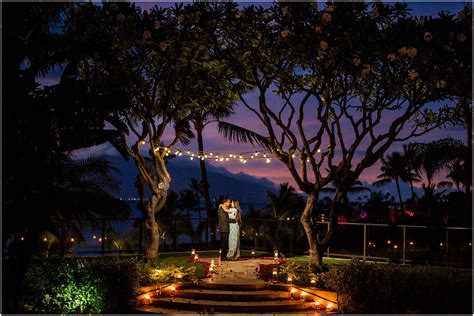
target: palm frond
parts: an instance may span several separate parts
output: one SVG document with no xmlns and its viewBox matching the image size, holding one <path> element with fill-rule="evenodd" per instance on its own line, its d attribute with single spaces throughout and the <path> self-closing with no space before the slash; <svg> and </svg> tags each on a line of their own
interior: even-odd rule
<svg viewBox="0 0 474 316">
<path fill-rule="evenodd" d="M 454 184 L 450 181 L 442 181 L 437 184 L 437 188 L 447 187 L 448 186 L 450 187 Z"/>
<path fill-rule="evenodd" d="M 321 192 L 328 193 L 334 193 L 336 192 L 336 188 L 328 187 L 324 187 L 326 188 L 322 188 L 321 191 Z"/>
<path fill-rule="evenodd" d="M 174 128 L 176 136 L 183 145 L 188 145 L 190 142 L 195 136 L 191 128 L 189 120 L 179 120 L 174 122 Z"/>
<path fill-rule="evenodd" d="M 236 143 L 249 143 L 253 145 L 255 144 L 259 145 L 263 147 L 268 147 L 269 143 L 269 139 L 259 134 L 242 127 L 223 121 L 218 121 L 218 129 L 221 134 L 227 139 L 232 141 Z"/>
<path fill-rule="evenodd" d="M 373 183 L 374 186 L 383 186 L 389 184 L 392 180 L 389 178 L 384 178 L 379 180 L 378 180 L 374 182 Z"/>
</svg>

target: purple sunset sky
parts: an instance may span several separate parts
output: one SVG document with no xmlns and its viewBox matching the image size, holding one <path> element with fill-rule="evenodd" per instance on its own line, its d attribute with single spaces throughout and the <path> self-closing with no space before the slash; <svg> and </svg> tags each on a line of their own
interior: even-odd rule
<svg viewBox="0 0 474 316">
<path fill-rule="evenodd" d="M 207 163 L 218 165 L 224 167 L 231 172 L 236 173 L 243 172 L 250 175 L 258 177 L 264 177 L 278 184 L 285 182 L 289 182 L 294 185 L 292 178 L 288 170 L 281 162 L 274 160 L 269 165 L 262 160 L 250 161 L 244 165 L 238 161 L 220 162 L 216 162 L 212 160 Z M 225 140 L 218 132 L 216 124 L 212 123 L 206 127 L 204 134 L 204 147 L 207 152 L 217 152 L 236 153 L 262 149 L 249 145 L 235 144 Z M 421 2 L 419 3 L 409 3 L 409 7 L 413 9 L 412 14 L 417 16 L 424 15 L 435 15 L 442 10 L 456 13 L 463 8 L 465 2 L 454 2 L 450 3 L 436 2 Z M 266 130 L 252 113 L 237 102 L 235 115 L 226 120 L 266 135 Z M 410 141 L 425 142 L 449 136 L 460 140 L 466 143 L 466 131 L 459 126 L 436 130 L 423 136 Z M 83 150 L 77 155 L 83 157 L 90 155 L 96 155 L 107 154 L 118 155 L 110 144 L 105 144 L 98 146 Z M 362 181 L 374 182 L 375 177 L 379 174 L 380 164 L 378 163 L 365 171 L 361 177 Z M 49 85 L 57 83 L 61 71 L 57 70 L 50 73 L 45 77 L 39 79 L 43 85 Z M 148 10 L 157 3 L 146 2 L 137 4 L 144 10 Z M 254 93 L 250 93 L 246 99 L 249 104 L 257 104 L 257 99 Z M 197 151 L 197 145 L 196 141 L 192 141 L 190 145 L 186 146 L 186 149 Z M 390 148 L 389 152 L 402 149 L 402 143 L 397 143 Z M 171 130 L 166 136 L 164 140 L 165 145 L 172 136 Z M 159 6 L 169 6 L 174 5 L 174 3 L 160 3 Z M 280 98 L 273 96 L 276 102 L 281 102 Z M 184 156 L 176 159 L 189 159 Z M 248 5 L 256 3 L 244 3 L 241 5 Z M 308 120 L 306 124 L 311 125 L 312 122 Z"/>
</svg>

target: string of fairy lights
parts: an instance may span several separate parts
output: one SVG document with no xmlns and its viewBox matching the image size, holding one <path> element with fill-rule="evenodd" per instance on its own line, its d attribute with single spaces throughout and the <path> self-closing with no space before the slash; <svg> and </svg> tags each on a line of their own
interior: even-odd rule
<svg viewBox="0 0 474 316">
<path fill-rule="evenodd" d="M 191 160 L 209 160 L 217 162 L 221 162 L 238 161 L 243 164 L 245 164 L 252 160 L 259 160 L 264 161 L 269 164 L 274 158 L 272 153 L 265 150 L 250 151 L 234 153 L 230 152 L 218 152 L 194 151 L 192 150 L 179 148 L 174 146 L 170 147 L 163 146 L 159 146 L 154 149 L 155 152 L 165 153 L 163 154 L 166 156 L 187 157 Z M 294 158 L 301 155 L 301 153 L 295 153 L 290 156 Z M 140 145 L 144 145 L 147 142 L 141 141 Z M 317 153 L 321 153 L 321 149 L 317 149 Z M 306 158 L 306 161 L 309 162 L 309 158 Z M 307 157 L 307 154 L 304 155 Z"/>
</svg>

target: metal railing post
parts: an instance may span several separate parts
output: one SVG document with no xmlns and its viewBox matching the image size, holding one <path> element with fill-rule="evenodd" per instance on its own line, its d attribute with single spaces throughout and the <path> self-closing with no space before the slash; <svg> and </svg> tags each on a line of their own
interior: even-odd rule
<svg viewBox="0 0 474 316">
<path fill-rule="evenodd" d="M 450 267 L 450 261 L 449 244 L 449 229 L 450 228 L 446 227 L 446 243 L 447 259 L 447 266 Z"/>
<path fill-rule="evenodd" d="M 266 220 L 264 220 L 263 227 L 263 250 L 266 251 Z"/>
<path fill-rule="evenodd" d="M 330 253 L 330 247 L 328 244 L 327 251 L 327 256 L 329 259 Z M 329 230 L 329 222 L 325 223 L 327 224 L 327 230 Z"/>
<path fill-rule="evenodd" d="M 209 248 L 209 239 L 210 229 L 210 225 L 209 218 L 206 218 L 206 246 L 208 250 Z"/>
<path fill-rule="evenodd" d="M 363 248 L 363 258 L 364 262 L 366 260 L 367 252 L 367 226 L 364 222 L 363 231 L 363 236 L 364 234 L 363 241 L 364 241 Z"/>
<path fill-rule="evenodd" d="M 406 262 L 406 226 L 403 226 L 403 238 L 402 255 L 402 264 L 405 264 Z"/>
<path fill-rule="evenodd" d="M 106 224 L 105 219 L 102 219 L 101 236 L 101 254 L 104 255 L 105 253 L 105 230 Z"/>
</svg>

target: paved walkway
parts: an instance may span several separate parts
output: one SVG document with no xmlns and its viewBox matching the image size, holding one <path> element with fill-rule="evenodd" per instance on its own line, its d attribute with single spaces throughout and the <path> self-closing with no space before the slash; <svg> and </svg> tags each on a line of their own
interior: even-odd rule
<svg viewBox="0 0 474 316">
<path fill-rule="evenodd" d="M 216 266 L 216 271 L 213 275 L 212 281 L 218 283 L 226 283 L 230 284 L 235 283 L 259 283 L 264 281 L 258 279 L 257 275 L 259 268 L 259 264 L 271 264 L 274 262 L 272 260 L 255 258 L 244 259 L 240 259 L 237 261 L 222 261 L 220 266 L 217 258 L 203 258 L 199 260 L 202 261 L 211 263 L 213 259 Z"/>
</svg>

